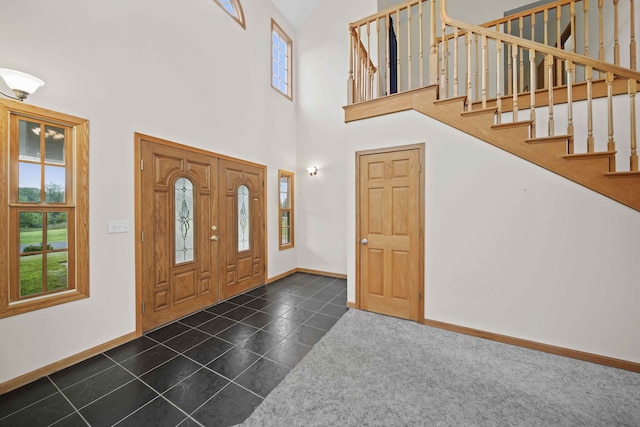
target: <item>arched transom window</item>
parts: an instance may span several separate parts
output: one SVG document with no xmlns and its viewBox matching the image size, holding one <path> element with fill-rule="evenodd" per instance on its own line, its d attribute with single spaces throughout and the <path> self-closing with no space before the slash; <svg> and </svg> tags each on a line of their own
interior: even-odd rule
<svg viewBox="0 0 640 427">
<path fill-rule="evenodd" d="M 245 29 L 245 21 L 243 12 L 242 7 L 239 0 L 213 0 L 220 6 L 230 15 Z"/>
</svg>

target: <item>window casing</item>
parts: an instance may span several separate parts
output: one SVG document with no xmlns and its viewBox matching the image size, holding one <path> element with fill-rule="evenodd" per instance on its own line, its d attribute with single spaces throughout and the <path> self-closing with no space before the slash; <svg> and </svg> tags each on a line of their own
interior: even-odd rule
<svg viewBox="0 0 640 427">
<path fill-rule="evenodd" d="M 278 203 L 279 209 L 278 217 L 279 221 L 279 250 L 294 248 L 294 174 L 290 172 L 279 170 L 279 175 L 278 179 L 279 187 L 278 193 L 279 197 Z"/>
<path fill-rule="evenodd" d="M 213 0 L 237 22 L 241 25 L 243 29 L 246 29 L 244 16 L 242 7 L 239 0 Z"/>
<path fill-rule="evenodd" d="M 272 18 L 272 68 L 272 72 L 271 83 L 273 88 L 291 100 L 293 99 L 292 84 L 292 40 Z"/>
<path fill-rule="evenodd" d="M 4 224 L 0 229 L 0 244 L 7 255 L 0 258 L 0 271 L 3 276 L 0 282 L 0 318 L 34 310 L 87 297 L 89 293 L 88 224 L 88 121 L 16 102 L 2 100 L 0 104 L 0 148 L 4 154 L 0 163 L 0 221 Z"/>
</svg>

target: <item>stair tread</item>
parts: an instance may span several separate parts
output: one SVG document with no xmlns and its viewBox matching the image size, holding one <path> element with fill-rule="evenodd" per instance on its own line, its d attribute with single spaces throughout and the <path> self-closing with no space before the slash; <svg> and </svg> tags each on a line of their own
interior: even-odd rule
<svg viewBox="0 0 640 427">
<path fill-rule="evenodd" d="M 619 177 L 636 177 L 640 178 L 640 171 L 622 171 L 618 172 L 609 172 L 605 174 L 608 177 L 614 177 L 612 178 Z"/>
<path fill-rule="evenodd" d="M 466 95 L 462 95 L 462 96 L 455 97 L 442 99 L 439 99 L 433 102 L 436 104 L 442 104 L 453 103 L 466 100 Z"/>
<path fill-rule="evenodd" d="M 497 107 L 493 107 L 493 108 L 480 109 L 476 109 L 471 111 L 466 111 L 460 114 L 465 117 L 480 115 L 487 114 L 495 114 L 497 111 Z"/>
<path fill-rule="evenodd" d="M 542 137 L 531 138 L 526 140 L 527 143 L 546 143 L 550 142 L 563 141 L 565 142 L 574 137 L 572 136 L 574 135 L 565 134 L 563 135 L 558 135 Z"/>
<path fill-rule="evenodd" d="M 533 124 L 533 121 L 529 120 L 525 120 L 523 121 L 519 121 L 506 123 L 496 124 L 492 125 L 492 128 L 497 130 L 502 129 L 506 129 L 510 128 L 517 127 L 529 126 Z"/>
<path fill-rule="evenodd" d="M 564 158 L 569 160 L 584 159 L 589 159 L 609 157 L 615 156 L 616 151 L 605 151 L 603 152 L 583 153 L 571 154 L 565 155 Z"/>
</svg>

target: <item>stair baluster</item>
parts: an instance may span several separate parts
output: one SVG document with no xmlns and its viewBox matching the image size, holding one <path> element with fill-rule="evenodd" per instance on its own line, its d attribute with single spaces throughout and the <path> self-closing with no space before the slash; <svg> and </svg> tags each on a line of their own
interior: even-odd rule
<svg viewBox="0 0 640 427">
<path fill-rule="evenodd" d="M 467 61 L 466 59 L 467 67 L 466 80 L 467 84 L 466 85 L 467 107 L 467 111 L 472 111 L 473 107 L 472 90 L 471 71 L 472 73 L 471 66 L 471 40 L 473 36 L 471 33 L 466 33 L 465 37 L 466 49 Z"/>
<path fill-rule="evenodd" d="M 566 61 L 567 77 L 567 114 L 568 118 L 567 135 L 569 135 L 568 148 L 568 154 L 574 154 L 574 143 L 573 136 L 574 132 L 573 115 L 573 91 L 574 73 L 575 69 L 572 61 Z"/>
<path fill-rule="evenodd" d="M 548 136 L 554 136 L 555 131 L 554 128 L 554 112 L 553 108 L 554 100 L 554 93 L 553 86 L 549 84 L 548 93 L 548 106 L 549 110 L 548 129 Z M 553 69 L 554 59 L 551 54 L 547 54 L 546 59 L 547 68 L 549 77 L 549 81 L 553 81 Z"/>
<path fill-rule="evenodd" d="M 628 89 L 630 100 L 630 141 L 631 145 L 630 164 L 630 171 L 638 171 L 638 162 L 636 132 L 636 107 L 635 98 L 637 91 L 637 80 L 632 79 L 628 81 Z"/>
<path fill-rule="evenodd" d="M 607 150 L 610 152 L 615 152 L 614 129 L 613 101 L 613 86 L 614 74 L 611 72 L 607 72 L 606 75 L 607 95 L 608 105 L 608 137 Z M 611 156 L 609 172 L 616 172 L 615 160 L 615 156 Z"/>
<path fill-rule="evenodd" d="M 530 70 L 529 69 L 530 77 L 530 118 L 531 122 L 530 138 L 536 138 L 536 107 L 535 95 L 536 79 L 535 50 L 531 49 L 529 50 Z"/>
<path fill-rule="evenodd" d="M 593 133 L 593 83 L 592 85 L 593 77 L 593 69 L 591 66 L 587 66 L 585 71 L 587 83 L 587 121 L 588 125 L 587 152 L 592 154 L 595 150 L 595 145 Z"/>
</svg>

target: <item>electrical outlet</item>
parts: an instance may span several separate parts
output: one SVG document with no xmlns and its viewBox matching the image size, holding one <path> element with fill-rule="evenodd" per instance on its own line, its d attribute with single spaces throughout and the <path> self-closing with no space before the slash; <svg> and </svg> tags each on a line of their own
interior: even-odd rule
<svg viewBox="0 0 640 427">
<path fill-rule="evenodd" d="M 108 223 L 108 232 L 109 234 L 118 233 L 125 233 L 130 232 L 129 219 L 124 219 L 126 220 L 109 220 Z"/>
</svg>

